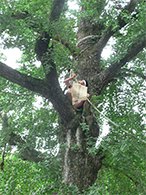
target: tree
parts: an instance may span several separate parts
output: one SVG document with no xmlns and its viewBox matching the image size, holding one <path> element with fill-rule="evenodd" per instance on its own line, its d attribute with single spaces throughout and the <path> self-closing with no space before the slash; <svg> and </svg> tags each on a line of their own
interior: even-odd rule
<svg viewBox="0 0 146 195">
<path fill-rule="evenodd" d="M 141 194 L 146 192 L 145 173 L 145 159 L 146 155 L 145 148 L 145 130 L 144 109 L 146 105 L 145 98 L 145 69 L 146 57 L 145 53 L 146 41 L 146 11 L 145 1 L 139 0 L 132 0 L 128 2 L 116 1 L 84 0 L 78 1 L 80 9 L 75 11 L 68 10 L 67 1 L 63 0 L 42 1 L 8 1 L 4 0 L 0 2 L 1 8 L 1 16 L 0 14 L 1 25 L 0 29 L 4 48 L 12 48 L 16 47 L 23 51 L 23 55 L 20 68 L 17 70 L 12 69 L 4 63 L 0 61 L 1 91 L 1 121 L 3 125 L 1 132 L 2 141 L 1 145 L 4 149 L 7 145 L 16 146 L 21 158 L 35 163 L 49 161 L 59 157 L 62 165 L 63 178 L 63 182 L 67 185 L 73 184 L 77 187 L 80 193 L 85 193 L 90 189 L 89 194 Z M 86 79 L 89 84 L 89 92 L 92 99 L 84 111 L 79 112 L 73 109 L 63 92 L 60 86 L 58 79 L 63 73 L 67 73 L 71 69 L 77 73 L 77 79 Z M 110 130 L 108 134 L 97 147 L 95 147 L 99 133 L 99 125 L 101 130 L 106 118 Z M 106 61 L 102 56 L 102 51 L 112 39 L 112 53 Z M 34 102 L 38 96 L 42 97 L 42 104 L 39 108 L 34 108 Z M 43 154 L 41 150 L 44 144 L 48 152 L 49 150 L 49 155 Z M 54 154 L 54 149 L 59 147 L 59 152 Z M 64 193 L 58 187 L 58 191 L 53 193 Z M 37 59 L 41 64 L 40 66 L 36 65 Z M 125 180 L 124 186 L 122 187 L 123 180 Z"/>
</svg>

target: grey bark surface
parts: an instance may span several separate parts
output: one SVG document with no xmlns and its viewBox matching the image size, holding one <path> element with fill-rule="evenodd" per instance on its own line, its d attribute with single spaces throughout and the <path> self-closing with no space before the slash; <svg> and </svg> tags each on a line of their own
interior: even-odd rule
<svg viewBox="0 0 146 195">
<path fill-rule="evenodd" d="M 42 64 L 44 70 L 45 78 L 44 80 L 33 78 L 17 71 L 0 62 L 0 76 L 23 87 L 40 94 L 51 102 L 59 115 L 59 123 L 60 129 L 58 134 L 61 145 L 60 155 L 63 161 L 64 181 L 67 184 L 73 184 L 77 186 L 80 191 L 85 190 L 94 183 L 97 178 L 97 175 L 102 165 L 102 161 L 105 156 L 98 153 L 95 156 L 88 152 L 88 148 L 94 146 L 99 135 L 99 128 L 97 119 L 90 110 L 89 104 L 85 112 L 76 112 L 72 107 L 63 93 L 59 84 L 57 74 L 56 67 L 53 61 L 50 60 L 46 62 L 51 66 L 49 73 L 46 70 L 46 64 L 45 57 L 51 37 L 50 32 L 42 32 L 36 41 L 35 47 L 35 51 Z M 116 31 L 112 32 L 112 26 L 110 26 L 105 30 L 103 25 L 99 24 L 93 25 L 90 20 L 82 18 L 79 25 L 77 36 L 77 46 L 79 50 L 79 55 L 76 57 L 78 69 L 77 74 L 79 79 L 86 79 L 89 84 L 89 95 L 100 95 L 104 87 L 115 78 L 117 73 L 121 70 L 121 68 L 142 50 L 146 45 L 146 37 L 143 37 L 139 42 L 134 44 L 128 49 L 126 54 L 121 59 L 121 60 L 112 64 L 107 68 L 103 70 L 100 66 L 101 54 L 103 49 L 110 38 Z M 49 21 L 50 22 L 58 20 L 62 11 L 65 1 L 55 0 L 52 6 Z M 25 157 L 28 153 L 29 160 L 36 162 L 43 160 L 40 158 L 39 160 L 37 151 L 31 151 L 29 149 L 25 150 Z M 21 138 L 11 133 L 9 143 L 13 145 L 22 143 Z M 134 10 L 136 3 L 141 1 L 135 1 L 131 0 L 129 5 L 124 8 L 130 13 Z M 122 20 L 120 16 L 117 18 L 119 25 L 117 32 L 121 28 L 126 25 L 126 22 Z M 89 127 L 88 131 L 83 130 L 81 124 L 84 123 Z M 87 145 L 89 136 L 92 140 L 92 146 Z M 16 19 L 22 18 L 20 15 Z M 100 32 L 104 30 L 103 34 Z M 30 158 L 34 155 L 33 159 Z M 15 141 L 17 137 L 17 143 Z M 66 44 L 67 48 L 68 44 Z"/>
</svg>

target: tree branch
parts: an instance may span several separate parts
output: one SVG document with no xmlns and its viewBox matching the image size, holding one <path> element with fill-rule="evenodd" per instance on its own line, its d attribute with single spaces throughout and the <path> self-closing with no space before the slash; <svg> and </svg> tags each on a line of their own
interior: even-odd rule
<svg viewBox="0 0 146 195">
<path fill-rule="evenodd" d="M 25 142 L 21 137 L 20 135 L 17 135 L 12 132 L 11 134 L 10 132 L 10 137 L 9 142 L 8 140 L 9 145 L 13 146 L 17 146 L 19 150 L 20 155 L 23 160 L 26 160 L 31 161 L 37 163 L 41 161 L 43 161 L 47 159 L 44 154 L 34 149 L 30 149 L 29 146 L 28 148 Z"/>
<path fill-rule="evenodd" d="M 134 57 L 141 51 L 142 51 L 145 46 L 146 48 L 146 36 L 142 38 L 141 38 L 139 42 L 138 43 L 134 43 L 128 50 L 124 57 L 118 62 L 112 64 L 102 72 L 103 76 L 104 83 L 106 83 L 113 78 L 116 74 L 121 68 L 122 67 Z"/>
<path fill-rule="evenodd" d="M 124 78 L 123 78 L 128 85 L 130 85 L 130 87 L 139 93 L 142 93 L 146 98 L 146 94 L 143 92 L 139 90 L 134 87 L 133 86 L 131 83 Z"/>
<path fill-rule="evenodd" d="M 62 12 L 63 7 L 65 2 L 65 0 L 54 0 L 51 10 L 49 20 L 50 22 L 58 20 Z"/>
<path fill-rule="evenodd" d="M 54 37 L 54 42 L 57 41 L 55 42 L 59 42 L 64 46 L 71 52 L 72 56 L 74 56 L 74 58 L 77 54 L 77 50 L 78 48 L 76 46 L 72 45 L 67 41 L 62 39 L 61 37 L 57 36 L 58 37 Z"/>
<path fill-rule="evenodd" d="M 2 130 L 5 130 L 9 135 L 8 139 L 6 141 L 5 146 L 6 144 L 7 143 L 12 146 L 12 145 L 14 146 L 18 146 L 20 154 L 22 159 L 25 160 L 32 161 L 38 163 L 40 161 L 42 161 L 46 159 L 45 155 L 43 153 L 39 152 L 34 149 L 29 149 L 31 148 L 27 147 L 25 142 L 21 137 L 20 135 L 17 135 L 13 133 L 11 128 L 9 124 L 8 123 L 8 118 L 6 113 L 0 113 L 0 116 L 2 120 Z M 1 163 L 1 168 L 3 168 L 4 162 L 4 155 L 3 153 L 2 165 Z"/>
<path fill-rule="evenodd" d="M 49 19 L 50 23 L 52 21 L 54 21 L 58 20 L 62 12 L 63 7 L 65 2 L 65 0 L 54 0 L 54 1 L 51 8 Z M 12 17 L 16 19 L 25 19 L 29 16 L 31 15 L 26 11 L 22 12 L 18 12 L 12 13 Z"/>
<path fill-rule="evenodd" d="M 5 158 L 4 160 L 5 156 L 5 153 L 6 143 L 5 146 L 3 150 L 2 157 L 2 162 L 0 164 L 2 173 L 3 171 L 4 173 L 4 164 Z"/>
<path fill-rule="evenodd" d="M 107 163 L 103 163 L 103 164 L 105 167 L 109 167 L 124 175 L 132 181 L 135 185 L 136 186 L 136 188 L 139 183 L 137 181 L 133 181 L 135 180 L 130 176 L 127 174 L 122 172 L 118 169 L 113 167 Z"/>
<path fill-rule="evenodd" d="M 50 32 L 43 32 L 43 33 L 36 42 L 36 47 L 35 47 L 37 55 L 38 55 L 40 60 L 41 60 L 42 64 L 43 65 L 46 78 L 46 82 L 48 83 L 48 87 L 51 92 L 52 92 L 51 97 L 51 102 L 52 102 L 54 107 L 58 112 L 60 115 L 60 116 L 64 121 L 69 122 L 75 117 L 75 112 L 72 108 L 69 103 L 64 96 L 58 82 L 58 78 L 55 64 L 51 58 L 51 56 L 49 60 L 48 61 L 49 55 L 52 52 L 53 48 L 49 51 L 50 53 L 48 54 L 48 45 L 50 41 L 51 35 L 48 33 Z M 58 20 L 62 12 L 63 7 L 65 2 L 65 0 L 54 0 L 53 4 L 52 5 L 50 14 L 49 18 L 49 22 L 52 22 Z M 49 66 L 49 71 L 47 70 L 48 68 Z"/>
<path fill-rule="evenodd" d="M 10 81 L 19 85 L 28 89 L 37 93 L 43 94 L 46 89 L 47 89 L 47 92 L 48 91 L 47 87 L 45 81 L 31 77 L 32 76 L 28 76 L 19 72 L 20 71 L 15 70 L 12 68 L 1 62 L 0 63 L 0 76 Z"/>
<path fill-rule="evenodd" d="M 49 54 L 53 51 L 48 51 L 48 47 L 51 37 L 52 37 L 50 32 L 47 32 L 45 31 L 41 33 L 41 34 L 36 41 L 35 47 L 35 51 L 39 59 L 42 63 L 42 65 L 46 64 L 50 64 L 49 63 L 48 57 L 49 59 L 48 53 L 46 57 L 46 55 L 47 51 Z M 57 21 L 59 18 L 62 12 L 63 7 L 65 2 L 65 0 L 54 0 L 53 4 L 52 5 L 50 13 L 49 20 L 48 22 L 52 23 L 53 21 Z M 45 62 L 45 57 L 48 60 L 46 61 Z M 52 48 L 49 49 L 52 50 Z M 45 72 L 45 69 L 44 70 Z M 46 72 L 45 73 L 46 75 Z"/>
<path fill-rule="evenodd" d="M 56 67 L 53 61 L 51 59 L 50 62 L 51 67 L 50 71 L 46 74 L 46 81 L 48 85 L 48 87 L 51 92 L 51 101 L 55 109 L 56 110 L 57 110 L 60 115 L 60 116 L 64 121 L 69 122 L 75 117 L 75 112 L 68 101 L 67 100 L 62 91 L 59 84 L 58 79 L 56 68 Z M 45 63 L 45 60 L 44 62 L 41 63 Z"/>
<path fill-rule="evenodd" d="M 12 17 L 16 19 L 25 19 L 31 15 L 26 11 L 23 12 L 16 12 L 12 13 Z"/>
<path fill-rule="evenodd" d="M 57 74 L 55 67 L 48 73 L 48 79 L 49 80 L 45 81 L 31 77 L 21 73 L 18 71 L 13 69 L 1 62 L 0 63 L 0 76 L 6 79 L 23 87 L 27 88 L 27 89 L 40 94 L 50 101 L 53 105 L 55 109 L 59 114 L 60 116 L 64 121 L 65 122 L 69 122 L 74 118 L 75 114 L 75 112 L 68 101 L 67 100 L 62 91 L 59 85 Z"/>
<path fill-rule="evenodd" d="M 127 72 L 131 73 L 132 74 L 137 75 L 139 77 L 144 78 L 142 79 L 146 80 L 146 76 L 142 73 L 137 72 L 132 70 L 126 69 L 121 69 L 121 71 L 126 73 Z"/>
<path fill-rule="evenodd" d="M 99 53 L 101 53 L 103 49 L 112 35 L 113 35 L 123 27 L 127 24 L 125 20 L 123 18 L 122 20 L 121 14 L 121 12 L 115 21 L 115 22 L 119 23 L 118 24 L 117 28 L 113 30 L 113 25 L 109 26 L 108 28 L 97 43 L 97 44 L 94 45 L 94 47 L 97 51 L 98 50 Z M 132 13 L 134 10 L 137 4 L 142 2 L 144 0 L 131 0 L 129 4 L 124 7 L 126 8 L 122 9 L 122 13 L 124 11 L 129 11 L 127 12 Z M 99 49 L 100 47 L 100 51 Z"/>
<path fill-rule="evenodd" d="M 49 22 L 55 21 L 58 20 L 62 12 L 63 7 L 65 2 L 65 0 L 54 0 L 53 4 L 52 5 L 49 18 Z M 24 11 L 18 12 L 18 11 L 16 12 L 12 12 L 11 16 L 10 17 L 18 20 L 22 20 L 20 19 L 24 20 L 31 16 L 31 15 L 28 11 Z M 33 28 L 37 28 L 37 25 L 34 25 L 34 22 L 33 25 L 30 26 Z M 1 15 L 2 17 L 2 14 Z"/>
</svg>

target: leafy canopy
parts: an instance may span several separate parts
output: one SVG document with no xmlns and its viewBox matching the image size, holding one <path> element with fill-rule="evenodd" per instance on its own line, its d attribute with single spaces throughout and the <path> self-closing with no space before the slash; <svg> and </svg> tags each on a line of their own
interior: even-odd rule
<svg viewBox="0 0 146 195">
<path fill-rule="evenodd" d="M 120 61 L 132 44 L 141 40 L 145 36 L 146 22 L 146 6 L 144 2 L 138 5 L 131 14 L 127 13 L 124 9 L 121 15 L 128 24 L 117 32 L 119 25 L 116 19 L 127 1 L 102 1 L 88 0 L 78 1 L 79 6 L 85 5 L 86 9 L 81 13 L 77 10 L 68 10 L 67 2 L 58 22 L 48 22 L 48 20 L 53 1 L 39 0 L 35 1 L 27 0 L 12 1 L 2 0 L 0 3 L 1 10 L 0 21 L 0 26 L 2 45 L 4 49 L 18 47 L 23 53 L 20 63 L 19 71 L 33 77 L 43 79 L 45 78 L 42 66 L 38 63 L 35 51 L 35 46 L 36 40 L 44 30 L 53 36 L 48 47 L 53 46 L 52 58 L 56 64 L 58 77 L 65 73 L 70 68 L 74 68 L 74 64 L 77 63 L 77 59 L 72 60 L 73 55 L 78 54 L 78 50 L 74 48 L 76 44 L 76 34 L 79 21 L 82 17 L 92 20 L 93 24 L 99 23 L 105 25 L 100 34 L 103 34 L 112 23 L 114 33 L 112 40 L 112 53 L 107 60 L 103 57 L 100 62 L 102 69 L 104 69 L 113 63 Z M 58 151 L 59 145 L 58 135 L 59 131 L 58 122 L 58 115 L 49 102 L 44 98 L 35 93 L 23 88 L 0 77 L 0 107 L 1 117 L 0 122 L 1 152 L 1 156 L 4 149 L 6 154 L 4 172 L 0 176 L 1 180 L 0 189 L 0 193 L 5 194 L 46 194 L 57 193 L 61 187 L 63 194 L 78 194 L 76 187 L 72 186 L 67 187 L 61 183 L 61 176 L 60 159 L 55 157 Z M 146 158 L 145 146 L 146 136 L 146 122 L 145 118 L 146 98 L 145 68 L 146 60 L 146 51 L 144 48 L 131 62 L 126 64 L 116 76 L 115 81 L 108 84 L 99 97 L 94 96 L 93 101 L 100 111 L 118 125 L 117 127 L 104 119 L 103 115 L 93 111 L 98 118 L 102 132 L 104 129 L 103 123 L 105 122 L 109 129 L 108 135 L 102 139 L 96 150 L 102 148 L 106 155 L 101 169 L 98 175 L 97 182 L 90 189 L 88 194 L 142 194 L 146 193 L 146 168 L 145 164 Z M 23 161 L 20 159 L 22 151 L 27 147 L 42 152 L 51 159 L 37 164 L 33 162 Z M 19 145 L 12 146 L 9 142 L 11 132 L 21 136 L 23 140 L 23 148 Z M 41 101 L 36 106 L 39 96 Z M 6 113 L 5 119 L 3 113 Z M 65 43 L 69 46 L 65 47 Z"/>
</svg>

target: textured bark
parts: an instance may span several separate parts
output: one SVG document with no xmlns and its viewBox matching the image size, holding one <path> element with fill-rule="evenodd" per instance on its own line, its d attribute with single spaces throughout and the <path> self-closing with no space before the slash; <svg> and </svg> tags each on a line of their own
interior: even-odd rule
<svg viewBox="0 0 146 195">
<path fill-rule="evenodd" d="M 50 17 L 49 18 L 50 22 L 53 21 L 58 20 L 62 12 L 63 7 L 65 2 L 65 0 L 54 0 L 51 10 Z"/>
<path fill-rule="evenodd" d="M 60 137 L 62 144 L 66 144 L 66 149 L 62 151 L 62 156 L 64 156 L 64 182 L 67 184 L 73 184 L 77 186 L 80 191 L 85 190 L 94 183 L 97 177 L 97 174 L 102 165 L 102 162 L 101 157 L 97 156 L 99 155 L 94 155 L 90 154 L 88 150 L 90 147 L 94 147 L 98 136 L 99 136 L 99 127 L 96 118 L 90 113 L 86 112 L 85 116 L 81 115 L 77 115 L 73 121 L 68 125 L 70 126 L 64 126 L 63 122 L 60 121 L 60 132 L 62 132 L 62 135 Z M 83 130 L 81 124 L 83 122 L 87 124 L 89 129 Z M 92 145 L 89 144 L 89 140 L 91 144 L 92 142 Z"/>
<path fill-rule="evenodd" d="M 41 31 L 41 35 L 37 38 L 35 46 L 35 51 L 44 68 L 45 80 L 36 79 L 21 73 L 11 68 L 0 62 L 0 76 L 23 87 L 40 94 L 51 102 L 59 115 L 59 120 L 60 130 L 58 135 L 60 143 L 62 144 L 62 150 L 60 150 L 60 154 L 63 160 L 64 182 L 67 184 L 73 184 L 77 186 L 80 191 L 85 190 L 95 182 L 98 172 L 102 165 L 102 160 L 105 156 L 101 154 L 92 155 L 88 149 L 95 146 L 96 141 L 99 135 L 99 128 L 97 119 L 94 117 L 89 105 L 86 108 L 85 112 L 76 112 L 72 107 L 63 93 L 59 85 L 56 68 L 55 64 L 51 58 L 51 52 L 53 47 L 48 48 L 49 43 L 52 36 L 48 29 L 47 33 Z M 89 90 L 90 96 L 94 95 L 100 95 L 104 87 L 115 77 L 122 67 L 141 51 L 146 45 L 146 37 L 144 37 L 137 43 L 131 45 L 124 56 L 117 62 L 111 65 L 104 70 L 100 67 L 101 53 L 111 36 L 113 36 L 115 32 L 119 31 L 126 23 L 120 16 L 116 18 L 119 24 L 117 29 L 113 31 L 113 26 L 105 27 L 99 23 L 93 25 L 91 21 L 84 18 L 80 20 L 77 36 L 77 46 L 80 54 L 77 56 L 78 64 L 78 70 L 77 74 L 79 79 L 86 79 L 89 84 Z M 59 19 L 65 2 L 64 0 L 54 0 L 51 10 L 49 20 L 48 22 L 52 23 Z M 37 162 L 42 160 L 42 158 L 35 158 L 39 154 L 37 151 L 26 148 L 21 151 L 23 158 L 32 161 Z M 15 144 L 21 148 L 21 144 L 23 146 L 24 142 L 20 137 L 12 133 L 10 135 L 9 144 L 13 145 Z M 133 11 L 137 3 L 142 2 L 140 1 L 131 0 L 129 4 L 123 9 L 130 13 Z M 21 19 L 25 18 L 25 14 L 18 17 L 12 17 L 17 19 Z M 69 44 L 62 41 L 59 41 L 69 49 Z M 87 124 L 88 129 L 83 129 L 81 124 Z M 91 146 L 89 143 L 89 137 L 92 144 Z M 84 11 L 84 6 L 81 11 Z M 100 32 L 104 30 L 103 34 Z"/>
<path fill-rule="evenodd" d="M 135 56 L 145 47 L 146 47 L 146 40 L 145 42 L 146 37 L 144 37 L 136 44 L 131 45 L 131 46 L 127 52 L 127 53 L 120 61 L 110 65 L 107 69 L 103 70 L 101 69 L 100 65 L 101 53 L 103 49 L 106 45 L 109 39 L 117 32 L 128 23 L 124 20 L 123 20 L 120 13 L 116 20 L 119 24 L 117 28 L 113 31 L 113 27 L 111 24 L 106 30 L 103 28 L 105 28 L 100 22 L 95 25 L 92 24 L 91 20 L 85 20 L 83 17 L 79 24 L 79 27 L 77 35 L 78 40 L 77 43 L 80 53 L 78 57 L 78 66 L 79 68 L 78 72 L 80 76 L 78 77 L 81 79 L 87 79 L 88 83 L 90 83 L 89 88 L 89 93 L 97 95 L 101 94 L 102 90 L 114 77 L 121 68 L 123 66 L 128 62 Z M 135 8 L 137 4 L 142 2 L 142 0 L 131 0 L 130 3 L 125 6 L 126 7 L 121 10 L 121 12 L 125 11 L 131 13 Z M 104 34 L 100 34 L 102 30 L 104 30 Z M 84 7 L 82 7 L 82 11 L 85 11 Z"/>
<path fill-rule="evenodd" d="M 21 73 L 18 71 L 11 68 L 4 64 L 5 63 L 0 62 L 0 76 L 1 76 L 6 79 L 7 79 L 12 82 L 17 84 L 30 90 L 40 94 L 46 98 L 50 101 L 51 101 L 54 107 L 62 118 L 67 122 L 71 121 L 73 118 L 75 114 L 74 110 L 71 107 L 63 93 L 59 85 L 56 72 L 56 70 L 54 74 L 54 71 L 50 71 L 49 76 L 50 74 L 50 80 L 46 81 L 47 80 L 42 80 L 34 78 L 31 77 Z M 66 111 L 67 110 L 70 112 L 70 116 Z"/>
<path fill-rule="evenodd" d="M 120 61 L 110 65 L 108 69 L 102 70 L 99 63 L 100 61 L 102 49 L 103 49 L 109 39 L 114 33 L 112 30 L 112 26 L 110 26 L 104 34 L 100 36 L 100 32 L 103 26 L 98 24 L 95 26 L 93 26 L 90 20 L 86 20 L 83 18 L 80 22 L 78 31 L 77 35 L 78 39 L 77 43 L 80 53 L 78 57 L 78 79 L 86 79 L 89 84 L 89 93 L 92 94 L 100 95 L 103 89 L 116 75 L 121 68 L 123 66 L 141 51 L 146 45 L 145 37 L 138 43 L 131 46 L 124 57 Z M 81 115 L 78 120 L 80 121 L 74 127 L 74 121 L 71 122 L 70 127 L 66 127 L 62 124 L 60 124 L 60 130 L 65 134 L 61 137 L 61 141 L 66 142 L 66 149 L 64 155 L 64 182 L 67 184 L 76 184 L 80 191 L 85 190 L 94 183 L 97 177 L 98 172 L 102 165 L 102 159 L 105 157 L 103 153 L 101 158 L 99 155 L 91 155 L 88 150 L 88 137 L 97 138 L 99 134 L 99 130 L 97 121 L 94 117 L 90 111 L 86 113 L 85 118 Z M 84 122 L 89 125 L 89 132 L 83 131 L 80 124 Z M 126 25 L 126 22 L 121 20 L 120 16 L 118 17 L 119 23 L 119 27 L 117 31 L 125 25 Z M 132 13 L 136 4 L 134 4 L 131 0 L 130 4 L 132 3 L 133 7 L 128 6 L 124 8 Z M 98 35 L 97 38 L 93 38 L 94 35 Z M 94 138 L 91 143 L 95 144 Z M 75 148 L 74 149 L 74 145 L 79 146 Z"/>
</svg>

